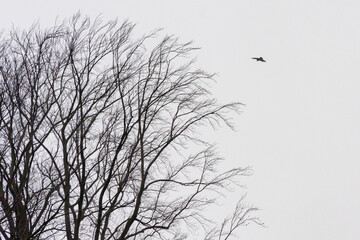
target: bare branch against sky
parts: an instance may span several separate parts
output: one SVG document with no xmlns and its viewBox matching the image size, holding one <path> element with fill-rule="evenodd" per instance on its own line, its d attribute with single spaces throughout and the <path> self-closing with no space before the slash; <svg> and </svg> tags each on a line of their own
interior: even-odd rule
<svg viewBox="0 0 360 240">
<path fill-rule="evenodd" d="M 118 23 L 114 21 L 104 23 L 99 18 L 93 21 L 78 14 L 58 25 L 47 29 L 40 29 L 37 24 L 27 31 L 12 30 L 0 39 L 0 232 L 3 239 L 65 239 L 69 240 L 88 239 L 186 239 L 200 232 L 208 239 L 226 239 L 249 221 L 259 222 L 251 213 L 257 209 L 246 206 L 241 198 L 232 216 L 216 227 L 203 211 L 216 202 L 217 198 L 229 187 L 239 183 L 239 176 L 249 175 L 249 169 L 239 167 L 219 172 L 218 167 L 223 160 L 215 153 L 212 145 L 196 133 L 199 127 L 208 126 L 217 127 L 226 125 L 232 128 L 231 114 L 239 110 L 240 103 L 219 104 L 210 93 L 208 85 L 213 80 L 213 75 L 194 67 L 193 53 L 195 49 L 191 42 L 182 43 L 174 36 L 159 37 L 157 31 L 136 39 L 131 35 L 135 26 L 130 22 Z"/>
</svg>

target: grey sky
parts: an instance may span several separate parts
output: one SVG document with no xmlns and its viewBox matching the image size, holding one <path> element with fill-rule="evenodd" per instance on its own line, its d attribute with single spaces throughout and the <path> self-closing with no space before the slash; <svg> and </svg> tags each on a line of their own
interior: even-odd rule
<svg viewBox="0 0 360 240">
<path fill-rule="evenodd" d="M 138 24 L 137 32 L 146 32 L 162 27 L 166 33 L 175 34 L 185 41 L 194 40 L 195 45 L 202 48 L 198 53 L 199 65 L 209 71 L 218 73 L 217 84 L 213 86 L 213 90 L 221 101 L 237 100 L 246 104 L 243 114 L 236 119 L 238 131 L 234 133 L 226 130 L 216 132 L 213 136 L 219 144 L 219 150 L 230 165 L 254 166 L 255 174 L 244 181 L 248 186 L 248 200 L 261 208 L 260 215 L 268 228 L 250 226 L 241 230 L 240 239 L 253 240 L 301 240 L 308 239 L 345 240 L 360 239 L 360 93 L 360 0 L 294 0 L 178 1 L 161 0 L 149 1 L 106 1 L 73 0 L 51 1 L 47 0 L 17 1 L 1 2 L 0 28 L 9 28 L 13 25 L 20 28 L 28 28 L 36 19 L 44 26 L 51 26 L 57 16 L 61 19 L 70 16 L 79 10 L 85 15 L 95 17 L 101 13 L 106 21 L 117 17 L 120 21 L 127 19 Z M 256 62 L 250 58 L 263 56 L 267 63 Z"/>
</svg>

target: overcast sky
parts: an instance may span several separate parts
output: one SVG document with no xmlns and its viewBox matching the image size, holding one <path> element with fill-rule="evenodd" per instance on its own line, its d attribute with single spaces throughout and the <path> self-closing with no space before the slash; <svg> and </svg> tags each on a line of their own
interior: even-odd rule
<svg viewBox="0 0 360 240">
<path fill-rule="evenodd" d="M 302 240 L 307 239 L 346 240 L 360 239 L 360 33 L 360 0 L 252 0 L 216 1 L 204 0 L 192 1 L 148 0 L 144 1 L 100 0 L 65 0 L 57 1 L 43 0 L 19 1 L 1 1 L 0 28 L 9 28 L 13 25 L 20 28 L 27 28 L 37 19 L 42 26 L 52 26 L 57 16 L 61 19 L 68 17 L 80 10 L 82 14 L 95 17 L 101 13 L 106 20 L 117 18 L 121 21 L 127 19 L 137 24 L 137 31 L 146 33 L 156 28 L 164 28 L 164 32 L 177 35 L 183 41 L 193 40 L 196 46 L 203 48 L 198 52 L 199 65 L 208 71 L 218 73 L 217 82 L 212 88 L 221 102 L 235 100 L 246 104 L 241 116 L 236 118 L 237 132 L 226 130 L 218 131 L 214 136 L 219 145 L 219 150 L 226 159 L 229 166 L 253 166 L 254 175 L 246 179 L 248 201 L 262 209 L 259 214 L 268 228 L 251 226 L 241 230 L 239 239 L 250 240 Z M 256 62 L 250 58 L 263 56 L 267 63 Z"/>
</svg>

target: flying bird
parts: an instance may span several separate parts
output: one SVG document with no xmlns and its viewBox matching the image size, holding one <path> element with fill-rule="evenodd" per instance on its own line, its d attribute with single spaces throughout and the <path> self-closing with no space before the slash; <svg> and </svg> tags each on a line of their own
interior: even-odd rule
<svg viewBox="0 0 360 240">
<path fill-rule="evenodd" d="M 257 57 L 259 58 L 255 57 L 251 59 L 255 59 L 256 61 L 267 62 L 261 57 Z"/>
</svg>

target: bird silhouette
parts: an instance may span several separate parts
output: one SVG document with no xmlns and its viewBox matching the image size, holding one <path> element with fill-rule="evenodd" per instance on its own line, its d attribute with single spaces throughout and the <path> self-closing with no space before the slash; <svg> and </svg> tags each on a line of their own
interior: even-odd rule
<svg viewBox="0 0 360 240">
<path fill-rule="evenodd" d="M 256 61 L 267 62 L 261 57 L 255 57 L 251 59 L 255 59 Z"/>
</svg>

